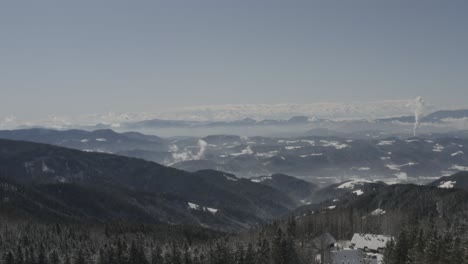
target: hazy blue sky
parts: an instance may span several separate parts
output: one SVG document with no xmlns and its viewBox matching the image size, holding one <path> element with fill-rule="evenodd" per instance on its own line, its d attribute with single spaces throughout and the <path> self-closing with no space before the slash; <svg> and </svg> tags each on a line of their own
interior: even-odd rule
<svg viewBox="0 0 468 264">
<path fill-rule="evenodd" d="M 130 0 L 28 1 L 15 0 L 0 2 L 0 116 L 13 115 L 28 117 L 50 114 L 72 114 L 109 111 L 153 111 L 173 107 L 208 104 L 245 103 L 308 103 L 326 101 L 358 101 L 411 98 L 421 95 L 434 104 L 447 107 L 468 106 L 468 1 L 460 0 L 420 1 L 396 0 L 340 1 L 248 0 L 225 1 L 221 0 L 149 1 Z"/>
</svg>

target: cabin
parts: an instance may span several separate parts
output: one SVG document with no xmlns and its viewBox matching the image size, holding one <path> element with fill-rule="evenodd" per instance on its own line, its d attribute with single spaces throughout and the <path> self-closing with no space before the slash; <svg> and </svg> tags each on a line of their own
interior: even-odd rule
<svg viewBox="0 0 468 264">
<path fill-rule="evenodd" d="M 392 240 L 392 237 L 388 236 L 372 234 L 359 234 L 355 233 L 351 241 L 351 248 L 361 250 L 365 252 L 379 253 L 383 253 L 388 242 Z"/>
<path fill-rule="evenodd" d="M 316 263 L 330 263 L 331 261 L 331 252 L 335 249 L 337 241 L 336 240 L 331 234 L 327 233 L 323 233 L 323 234 L 315 238 L 312 242 L 313 248 L 319 253 L 316 257 Z"/>
<path fill-rule="evenodd" d="M 341 243 L 337 242 L 330 233 L 325 233 L 314 239 L 315 248 L 319 250 L 320 254 L 316 258 L 316 263 L 329 264 L 379 264 L 383 263 L 383 252 L 388 242 L 392 240 L 393 238 L 389 236 L 370 234 L 354 234 L 351 241 L 341 241 Z"/>
<path fill-rule="evenodd" d="M 313 240 L 313 245 L 314 243 L 315 248 L 322 249 L 327 249 L 335 247 L 335 246 L 337 242 L 335 238 L 329 233 L 325 233 L 317 237 Z"/>
</svg>

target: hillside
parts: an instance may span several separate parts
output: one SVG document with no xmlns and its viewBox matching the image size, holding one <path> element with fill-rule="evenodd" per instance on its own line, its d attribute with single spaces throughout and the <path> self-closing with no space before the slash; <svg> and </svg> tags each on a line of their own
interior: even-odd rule
<svg viewBox="0 0 468 264">
<path fill-rule="evenodd" d="M 270 176 L 265 176 L 253 178 L 250 179 L 251 181 L 260 183 L 269 186 L 289 195 L 297 200 L 299 200 L 303 203 L 306 203 L 310 201 L 312 197 L 318 189 L 318 186 L 310 182 L 303 180 L 290 176 L 283 174 L 274 174 Z"/>
<path fill-rule="evenodd" d="M 360 183 L 354 187 L 349 187 L 358 182 L 346 182 L 339 185 L 323 189 L 318 192 L 330 193 L 327 199 L 315 204 L 306 205 L 296 210 L 294 214 L 300 225 L 307 225 L 308 232 L 314 232 L 326 230 L 331 232 L 339 238 L 345 238 L 355 233 L 392 234 L 396 235 L 400 232 L 402 226 L 428 224 L 437 225 L 440 229 L 457 226 L 463 226 L 468 216 L 468 191 L 460 189 L 451 189 L 409 184 L 386 185 L 373 183 Z M 342 186 L 349 186 L 346 191 L 340 190 Z"/>
<path fill-rule="evenodd" d="M 468 172 L 464 171 L 465 172 L 460 172 L 456 174 L 449 176 L 443 177 L 429 184 L 430 186 L 434 186 L 440 188 L 444 188 L 449 189 L 453 188 L 460 189 L 468 190 Z"/>
<path fill-rule="evenodd" d="M 343 134 L 339 137 L 331 135 L 327 136 L 304 136 L 292 138 L 258 137 L 244 137 L 232 135 L 213 135 L 200 138 L 192 137 L 163 138 L 134 132 L 117 133 L 111 130 L 98 130 L 90 132 L 81 130 L 70 130 L 62 131 L 42 129 L 0 131 L 0 138 L 29 141 L 49 144 L 91 152 L 110 153 L 130 157 L 139 158 L 191 172 L 208 169 L 229 172 L 241 177 L 257 177 L 275 174 L 291 175 L 323 186 L 348 179 L 357 179 L 380 180 L 388 182 L 416 182 L 424 185 L 437 177 L 451 175 L 468 167 L 468 140 L 459 133 L 451 134 L 437 134 L 420 137 L 401 138 L 381 136 L 375 139 L 373 132 L 366 132 L 367 138 L 354 138 L 349 135 Z"/>
<path fill-rule="evenodd" d="M 116 190 L 128 191 L 127 196 L 122 195 L 124 200 L 138 199 L 141 195 L 162 194 L 172 195 L 183 202 L 177 204 L 178 209 L 183 208 L 192 214 L 197 214 L 210 208 L 224 216 L 229 220 L 220 218 L 220 224 L 229 227 L 244 228 L 282 215 L 296 207 L 296 202 L 277 190 L 248 180 L 234 179 L 218 172 L 204 173 L 191 173 L 163 166 L 155 163 L 133 158 L 100 153 L 91 153 L 43 144 L 6 140 L 0 140 L 0 177 L 28 186 L 33 186 L 42 190 L 48 186 L 60 183 L 65 183 L 70 185 L 59 185 L 63 188 L 74 188 L 78 191 L 90 191 L 80 186 L 88 186 L 95 191 L 90 197 L 97 194 L 104 195 L 104 190 L 110 190 L 109 194 L 114 194 Z M 153 215 L 154 220 L 162 219 L 158 213 L 149 213 L 150 209 L 144 208 L 145 215 Z M 66 191 L 65 196 L 59 196 L 58 200 L 63 201 L 69 198 Z M 159 208 L 159 199 L 150 202 Z M 135 207 L 145 208 L 136 203 Z M 178 214 L 172 213 L 168 219 Z M 203 222 L 204 226 L 211 223 Z M 76 207 L 72 202 L 71 208 Z M 176 208 L 169 208 L 177 212 Z M 113 200 L 106 195 L 107 199 Z"/>
</svg>

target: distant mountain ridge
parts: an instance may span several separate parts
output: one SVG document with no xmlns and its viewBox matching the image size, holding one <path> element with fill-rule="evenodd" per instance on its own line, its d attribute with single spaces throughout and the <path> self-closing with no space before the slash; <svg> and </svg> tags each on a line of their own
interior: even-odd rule
<svg viewBox="0 0 468 264">
<path fill-rule="evenodd" d="M 313 115 L 295 115 L 282 119 L 260 119 L 256 120 L 250 117 L 231 121 L 182 121 L 162 120 L 158 119 L 123 123 L 123 127 L 130 129 L 137 129 L 143 127 L 149 128 L 174 127 L 196 127 L 235 126 L 265 126 L 282 125 L 301 124 L 323 122 L 341 122 L 329 117 L 320 117 Z M 457 110 L 441 110 L 427 114 L 422 117 L 421 122 L 426 123 L 439 123 L 444 121 L 444 119 L 461 119 L 468 118 L 468 109 L 461 109 Z M 415 119 L 414 115 L 402 115 L 382 118 L 380 117 L 374 117 L 356 118 L 355 120 L 359 122 L 361 120 L 374 120 L 381 123 L 398 121 L 404 123 L 414 123 Z M 353 120 L 351 119 L 346 122 L 350 122 Z"/>
<path fill-rule="evenodd" d="M 0 131 L 0 138 L 44 143 L 91 152 L 110 153 L 123 156 L 139 158 L 191 172 L 209 169 L 232 173 L 241 177 L 256 177 L 280 173 L 300 177 L 322 185 L 353 178 L 376 179 L 403 182 L 421 180 L 421 183 L 427 183 L 434 177 L 451 175 L 468 167 L 468 135 L 461 132 L 441 134 L 424 135 L 420 137 L 374 137 L 368 132 L 370 137 L 357 138 L 344 134 L 322 132 L 324 136 L 276 137 L 245 137 L 233 135 L 213 135 L 199 138 L 195 137 L 185 137 L 165 138 L 134 132 L 117 133 L 111 130 L 98 130 L 94 131 L 72 130 L 63 131 L 42 129 Z"/>
<path fill-rule="evenodd" d="M 458 110 L 442 110 L 431 113 L 426 115 L 422 117 L 421 122 L 426 123 L 440 123 L 444 121 L 444 119 L 467 119 L 468 117 L 468 109 L 460 109 Z M 387 118 L 383 118 L 377 120 L 380 122 L 388 122 L 397 121 L 405 123 L 414 123 L 415 119 L 414 115 L 410 115 L 412 116 L 406 116 Z"/>
</svg>

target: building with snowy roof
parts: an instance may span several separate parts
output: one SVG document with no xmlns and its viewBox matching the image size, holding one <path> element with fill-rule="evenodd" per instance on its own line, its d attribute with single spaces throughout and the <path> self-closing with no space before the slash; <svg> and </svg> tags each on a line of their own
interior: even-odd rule
<svg viewBox="0 0 468 264">
<path fill-rule="evenodd" d="M 388 242 L 392 240 L 392 237 L 388 236 L 371 234 L 361 234 L 355 233 L 351 241 L 351 247 L 354 249 L 359 249 L 368 252 L 383 252 Z"/>
</svg>

